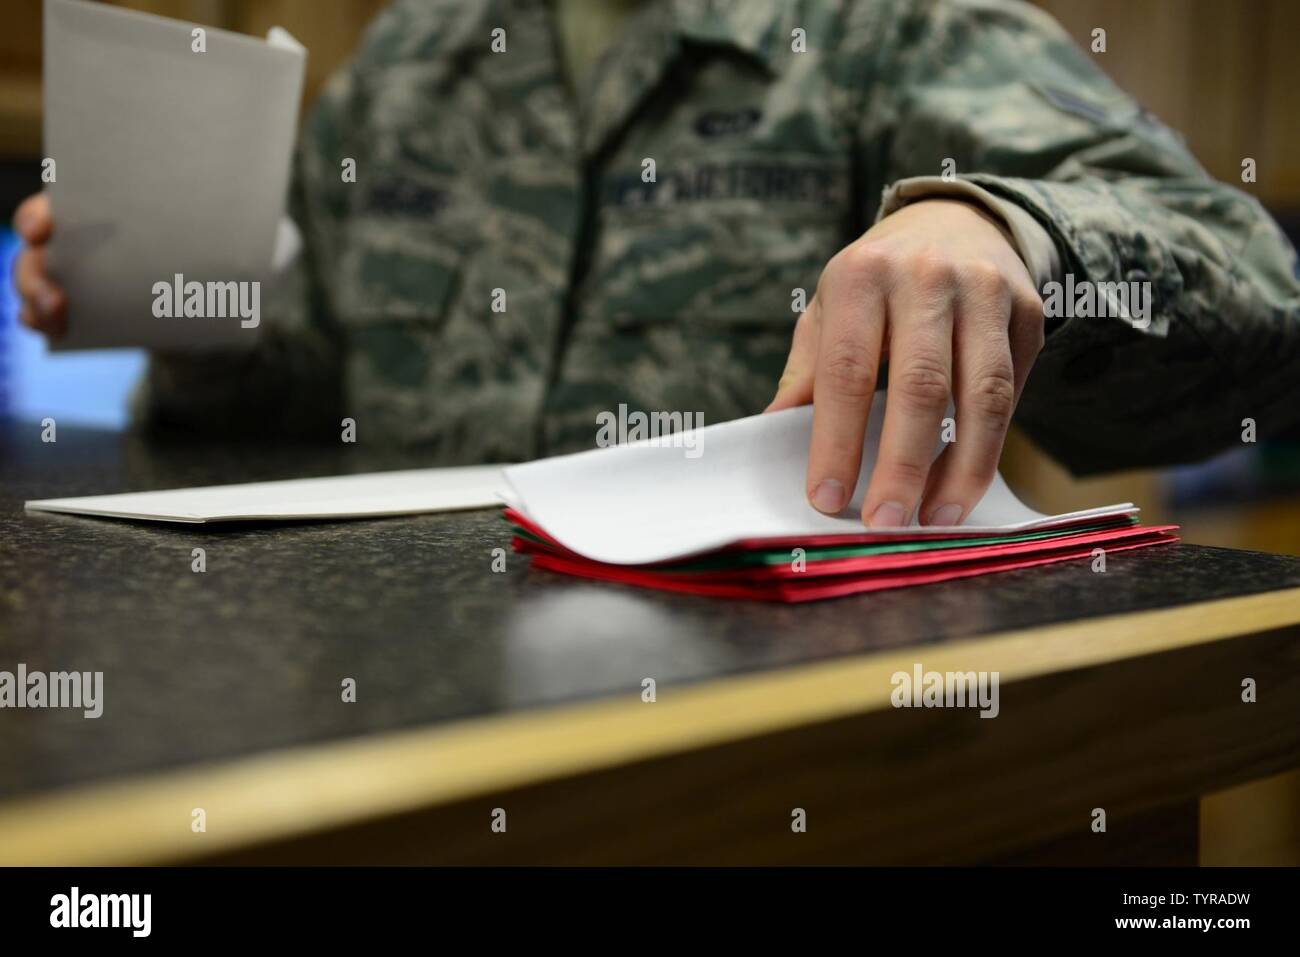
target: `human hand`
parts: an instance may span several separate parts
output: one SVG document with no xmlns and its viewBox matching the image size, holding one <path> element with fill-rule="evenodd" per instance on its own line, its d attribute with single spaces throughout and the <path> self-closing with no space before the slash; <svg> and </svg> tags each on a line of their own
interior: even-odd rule
<svg viewBox="0 0 1300 957">
<path fill-rule="evenodd" d="M 1030 369 L 1044 341 L 1042 303 L 1029 273 L 1002 224 L 975 205 L 946 198 L 917 201 L 887 216 L 827 263 L 815 294 L 796 324 L 790 355 L 769 412 L 813 402 L 813 429 L 807 475 L 807 496 L 815 508 L 830 515 L 840 512 L 852 498 L 860 467 L 863 440 L 882 359 L 889 358 L 888 399 L 878 458 L 863 502 L 862 521 L 873 527 L 905 526 L 918 509 L 922 525 L 959 525 L 991 484 L 1012 415 Z M 931 463 L 949 401 L 954 402 L 957 438 Z"/>
<path fill-rule="evenodd" d="M 46 247 L 53 233 L 53 223 L 49 200 L 45 194 L 39 193 L 26 199 L 16 210 L 13 222 L 14 228 L 27 246 L 18 256 L 13 270 L 15 286 L 22 300 L 20 320 L 26 326 L 44 334 L 52 341 L 60 337 L 66 332 L 66 295 L 46 274 Z"/>
</svg>

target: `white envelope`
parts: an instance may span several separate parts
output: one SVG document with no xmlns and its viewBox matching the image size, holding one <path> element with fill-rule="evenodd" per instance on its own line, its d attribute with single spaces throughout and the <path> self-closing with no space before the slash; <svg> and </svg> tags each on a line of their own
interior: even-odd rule
<svg viewBox="0 0 1300 957">
<path fill-rule="evenodd" d="M 153 521 L 196 523 L 223 521 L 332 519 L 372 517 L 494 507 L 501 505 L 501 467 L 496 465 L 398 471 L 317 478 L 31 501 L 24 504 L 29 510 Z"/>
<path fill-rule="evenodd" d="M 77 0 L 46 0 L 44 27 L 44 121 L 46 157 L 54 161 L 55 181 L 47 185 L 56 226 L 48 260 L 52 275 L 68 293 L 68 334 L 53 348 L 152 347 L 171 349 L 252 345 L 261 325 L 237 310 L 226 284 L 268 280 L 287 193 L 306 51 L 279 29 L 270 42 L 213 28 L 205 28 L 205 52 L 194 52 L 193 24 Z M 154 315 L 159 282 L 186 290 L 188 283 L 203 283 L 205 305 L 234 315 L 159 319 Z M 244 286 L 243 306 L 252 306 L 251 286 Z"/>
</svg>

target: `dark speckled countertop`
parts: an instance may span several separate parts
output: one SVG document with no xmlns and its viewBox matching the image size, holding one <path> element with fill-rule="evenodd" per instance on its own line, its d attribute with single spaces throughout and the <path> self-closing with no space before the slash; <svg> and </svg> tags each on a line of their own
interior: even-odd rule
<svg viewBox="0 0 1300 957">
<path fill-rule="evenodd" d="M 41 444 L 38 426 L 9 423 L 0 434 L 0 669 L 103 671 L 105 714 L 91 721 L 72 711 L 0 710 L 0 796 L 296 745 L 613 694 L 639 694 L 641 679 L 654 676 L 661 692 L 672 684 L 1085 617 L 1114 614 L 1300 585 L 1300 558 L 1177 545 L 1110 557 L 1105 576 L 1074 563 L 794 607 L 720 601 L 583 582 L 535 570 L 511 552 L 506 573 L 491 572 L 492 548 L 509 545 L 508 530 L 491 511 L 328 523 L 178 526 L 24 512 L 29 499 L 421 466 L 420 461 L 349 446 L 332 449 L 154 444 L 111 433 L 60 428 L 56 444 Z M 206 548 L 207 573 L 191 572 L 191 548 Z M 357 680 L 358 701 L 340 702 L 342 679 Z"/>
</svg>

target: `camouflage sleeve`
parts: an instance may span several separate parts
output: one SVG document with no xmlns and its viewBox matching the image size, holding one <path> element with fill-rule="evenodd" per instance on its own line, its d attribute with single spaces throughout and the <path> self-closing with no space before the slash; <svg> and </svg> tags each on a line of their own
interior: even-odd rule
<svg viewBox="0 0 1300 957">
<path fill-rule="evenodd" d="M 1210 179 L 1176 136 L 1122 93 L 1049 16 L 1025 4 L 995 0 L 920 0 L 899 5 L 885 59 L 861 114 L 865 150 L 881 182 L 949 171 L 1029 213 L 1051 236 L 1060 255 L 1061 282 L 1048 319 L 1048 338 L 1022 397 L 1016 420 L 1049 452 L 1078 474 L 1199 459 L 1241 440 L 1244 419 L 1254 419 L 1261 437 L 1292 427 L 1300 417 L 1293 386 L 1300 364 L 1300 292 L 1293 249 L 1260 204 L 1245 193 Z M 1143 283 L 1149 283 L 1149 311 L 1142 317 L 1138 297 L 1125 319 L 1113 306 L 1087 314 L 1086 287 L 1105 297 L 1128 290 L 1140 296 Z"/>
<path fill-rule="evenodd" d="M 342 378 L 341 344 L 324 277 L 330 276 L 344 210 L 339 162 L 350 155 L 346 135 L 352 80 L 346 71 L 337 75 L 321 96 L 299 138 L 288 210 L 302 237 L 302 248 L 295 260 L 265 286 L 259 341 L 252 350 L 154 354 L 132 402 L 133 419 L 139 429 L 213 435 L 290 435 L 315 438 L 339 430 Z"/>
</svg>

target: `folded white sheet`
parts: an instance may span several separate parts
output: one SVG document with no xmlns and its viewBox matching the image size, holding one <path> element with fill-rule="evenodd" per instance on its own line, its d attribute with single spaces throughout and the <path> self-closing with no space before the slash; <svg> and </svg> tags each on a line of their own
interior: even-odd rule
<svg viewBox="0 0 1300 957">
<path fill-rule="evenodd" d="M 869 533 L 858 516 L 874 463 L 884 414 L 884 396 L 878 395 L 865 438 L 861 475 L 852 501 L 840 517 L 819 514 L 806 500 L 805 474 L 812 423 L 811 406 L 708 426 L 670 441 L 664 438 L 563 456 L 505 468 L 509 502 L 567 548 L 593 560 L 616 564 L 640 564 L 677 559 L 747 539 Z M 1128 503 L 1049 516 L 1034 511 L 1019 501 L 999 475 L 959 530 L 969 534 L 998 533 L 1048 527 L 1082 519 L 1134 513 L 1138 510 Z M 953 527 L 912 527 L 915 534 L 952 534 Z"/>
</svg>

